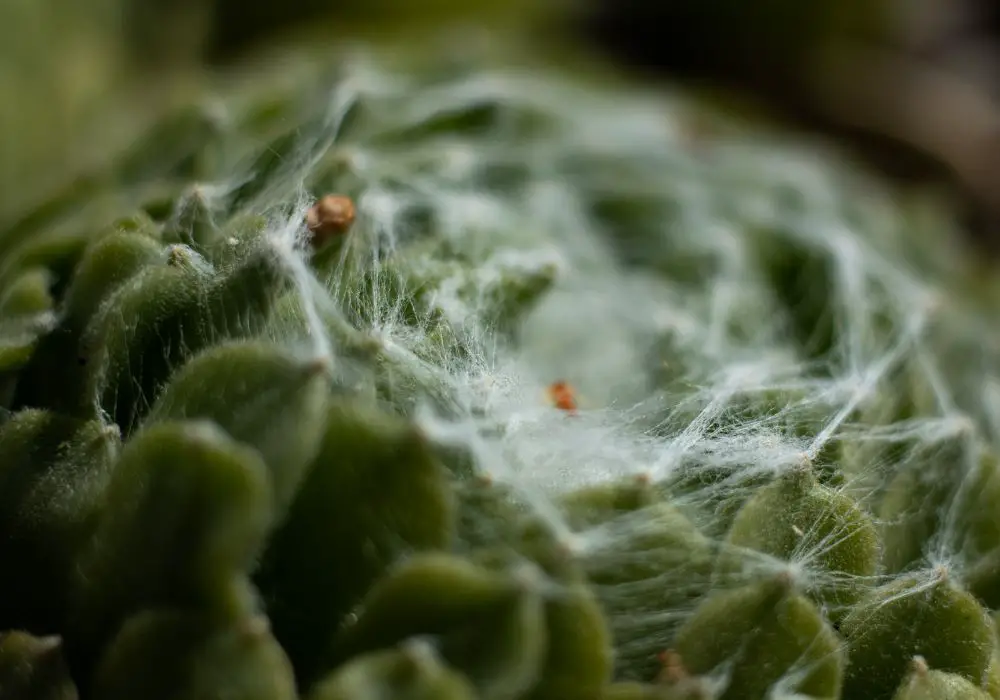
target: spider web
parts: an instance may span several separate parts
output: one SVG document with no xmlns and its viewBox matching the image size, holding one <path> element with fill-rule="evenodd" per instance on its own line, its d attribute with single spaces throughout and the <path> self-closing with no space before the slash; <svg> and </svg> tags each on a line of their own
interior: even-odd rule
<svg viewBox="0 0 1000 700">
<path fill-rule="evenodd" d="M 275 342 L 328 360 L 346 385 L 375 387 L 391 407 L 413 417 L 437 443 L 465 451 L 476 472 L 516 491 L 568 549 L 614 563 L 618 542 L 644 527 L 642 512 L 597 528 L 574 527 L 560 507 L 560 495 L 581 487 L 638 478 L 667 484 L 685 477 L 690 486 L 671 500 L 718 548 L 725 549 L 724 504 L 741 503 L 762 484 L 803 463 L 840 465 L 843 479 L 832 483 L 876 514 L 879 499 L 895 475 L 953 454 L 956 443 L 971 453 L 998 437 L 1000 412 L 996 338 L 988 314 L 955 290 L 964 283 L 960 255 L 941 240 L 949 226 L 932 211 L 900 202 L 857 168 L 820 148 L 726 122 L 705 138 L 697 130 L 709 117 L 676 96 L 592 84 L 556 73 L 502 70 L 484 66 L 420 75 L 364 53 L 339 63 L 337 74 L 310 77 L 320 98 L 299 121 L 272 171 L 256 172 L 259 151 L 232 159 L 232 177 L 200 185 L 209 202 L 223 209 L 234 193 L 254 183 L 235 214 L 263 215 L 267 242 L 293 275 L 300 312 L 297 322 L 272 330 Z M 839 583 L 814 562 L 838 540 L 836 532 L 784 562 L 760 556 L 731 580 L 698 587 L 676 576 L 600 592 L 605 603 L 619 610 L 665 586 L 678 589 L 670 608 L 638 608 L 644 620 L 614 619 L 637 634 L 639 647 L 667 647 L 674 631 L 712 588 L 748 580 L 761 570 L 789 572 L 806 587 Z M 354 199 L 358 219 L 334 262 L 318 272 L 310 263 L 303 216 L 317 195 L 345 193 Z M 942 524 L 911 568 L 934 580 L 943 566 L 960 578 L 968 563 L 954 518 L 957 497 L 942 505 Z M 579 407 L 571 414 L 552 405 L 546 389 L 560 379 L 575 388 Z M 933 477 L 961 484 L 974 459 L 939 468 Z M 774 688 L 774 697 L 793 697 L 792 676 Z"/>
</svg>

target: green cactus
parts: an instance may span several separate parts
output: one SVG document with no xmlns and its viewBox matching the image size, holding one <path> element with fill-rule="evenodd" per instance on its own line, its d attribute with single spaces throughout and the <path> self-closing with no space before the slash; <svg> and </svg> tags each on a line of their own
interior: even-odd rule
<svg viewBox="0 0 1000 700">
<path fill-rule="evenodd" d="M 53 311 L 54 304 L 50 291 L 52 284 L 51 275 L 46 268 L 40 266 L 25 270 L 10 283 L 4 290 L 0 302 L 0 310 L 5 316 L 12 317 L 39 314 Z"/>
<path fill-rule="evenodd" d="M 1000 697 L 1000 646 L 993 620 L 1000 605 L 1000 336 L 994 332 L 1000 287 L 941 240 L 953 227 L 945 208 L 927 198 L 895 197 L 860 167 L 752 123 L 738 123 L 681 94 L 661 101 L 614 77 L 547 68 L 514 71 L 509 56 L 440 55 L 442 44 L 422 56 L 391 51 L 346 55 L 290 49 L 276 69 L 192 76 L 191 93 L 148 108 L 146 128 L 92 146 L 103 156 L 85 173 L 53 173 L 53 188 L 0 218 L 0 697 L 268 700 L 692 700 L 789 697 L 846 700 Z M 342 218 L 331 229 L 316 222 L 331 200 Z"/>
<path fill-rule="evenodd" d="M 840 631 L 846 639 L 850 661 L 845 680 L 845 698 L 889 698 L 906 676 L 911 657 L 919 655 L 934 669 L 957 674 L 980 687 L 984 684 L 996 645 L 996 633 L 988 614 L 970 594 L 955 586 L 942 571 L 930 577 L 908 576 L 873 591 L 854 608 L 840 625 Z"/>
<path fill-rule="evenodd" d="M 528 584 L 511 577 L 501 576 L 446 555 L 425 555 L 411 560 L 374 588 L 355 624 L 346 628 L 333 647 L 334 659 L 346 659 L 357 654 L 390 647 L 412 637 L 433 637 L 444 659 L 465 674 L 484 698 L 521 697 L 538 682 L 549 642 L 542 596 Z"/>
<path fill-rule="evenodd" d="M 581 580 L 584 575 L 579 562 L 575 559 L 566 542 L 561 541 L 559 536 L 532 508 L 525 498 L 509 485 L 497 483 L 490 477 L 465 475 L 455 486 L 457 513 L 454 550 L 476 562 L 501 570 L 530 563 L 558 581 L 569 582 Z"/>
<path fill-rule="evenodd" d="M 860 509 L 852 499 L 818 483 L 810 467 L 798 467 L 757 491 L 740 510 L 727 537 L 728 544 L 757 551 L 784 561 L 800 563 L 818 582 L 809 589 L 819 605 L 827 606 L 832 620 L 837 621 L 868 588 L 876 573 L 880 554 L 876 528 L 870 516 Z"/>
<path fill-rule="evenodd" d="M 94 676 L 91 693 L 93 697 L 113 700 L 139 697 L 208 699 L 222 695 L 241 700 L 295 700 L 297 694 L 291 665 L 280 646 L 270 633 L 266 619 L 259 616 L 227 621 L 208 613 L 153 608 L 129 617 L 106 648 Z"/>
<path fill-rule="evenodd" d="M 121 231 L 97 238 L 84 252 L 79 264 L 75 269 L 62 302 L 58 325 L 42 338 L 23 373 L 15 399 L 18 404 L 28 406 L 43 406 L 78 415 L 86 415 L 87 407 L 84 386 L 86 374 L 81 364 L 80 343 L 89 322 L 109 296 L 130 278 L 163 258 L 163 249 L 154 234 L 145 235 L 149 230 L 141 226 L 138 231 Z"/>
<path fill-rule="evenodd" d="M 678 633 L 673 648 L 685 669 L 692 674 L 705 676 L 722 671 L 729 665 L 728 680 L 723 698 L 766 698 L 785 683 L 789 684 L 788 691 L 816 698 L 839 698 L 841 692 L 845 661 L 837 635 L 813 604 L 795 590 L 788 574 L 782 574 L 771 579 L 712 596 L 706 599 Z"/>
<path fill-rule="evenodd" d="M 171 244 L 182 244 L 206 249 L 218 243 L 219 230 L 214 221 L 213 202 L 211 196 L 204 186 L 195 185 L 179 197 L 175 206 L 164 228 L 163 237 L 165 242 Z"/>
<path fill-rule="evenodd" d="M 274 345 L 249 341 L 237 341 L 214 346 L 195 356 L 173 375 L 146 417 L 145 424 L 150 425 L 165 421 L 193 419 L 214 421 L 232 437 L 257 449 L 269 469 L 277 517 L 281 518 L 292 501 L 318 450 L 324 431 L 328 391 L 326 375 L 327 361 L 322 358 L 299 358 L 282 352 Z"/>
<path fill-rule="evenodd" d="M 632 682 L 623 682 L 611 685 L 605 688 L 599 696 L 600 700 L 703 700 L 709 697 L 707 689 L 699 686 L 689 689 L 683 689 L 661 685 L 643 684 Z"/>
<path fill-rule="evenodd" d="M 103 501 L 120 447 L 119 433 L 115 426 L 106 426 L 98 422 L 86 422 L 44 410 L 29 409 L 16 413 L 0 427 L 0 544 L 0 556 L 8 572 L 0 584 L 0 626 L 10 629 L 27 629 L 38 633 L 53 634 L 65 629 L 78 556 L 89 544 L 103 511 Z"/>
<path fill-rule="evenodd" d="M 904 460 L 902 466 L 887 484 L 878 512 L 882 524 L 883 564 L 889 572 L 899 572 L 931 555 L 947 523 L 949 513 L 967 475 L 975 475 L 977 457 L 973 435 L 961 431 L 936 445 L 920 446 Z"/>
<path fill-rule="evenodd" d="M 12 280 L 0 294 L 0 372 L 0 376 L 7 377 L 7 382 L 10 386 L 6 393 L 15 392 L 19 374 L 29 365 L 37 347 L 55 324 L 54 305 L 50 292 L 52 282 L 50 273 L 42 266 L 28 269 Z"/>
<path fill-rule="evenodd" d="M 681 616 L 665 617 L 657 613 L 666 610 L 682 610 L 694 604 L 711 583 L 715 565 L 716 553 L 713 543 L 669 503 L 654 503 L 605 520 L 597 532 L 608 539 L 579 554 L 582 569 L 595 591 L 608 618 L 615 644 L 615 676 L 636 680 L 651 680 L 657 673 L 659 654 L 680 625 Z M 583 492 L 572 500 L 578 502 L 594 494 Z M 635 498 L 634 489 L 629 489 L 630 493 L 618 494 L 629 500 Z M 632 595 L 623 598 L 622 590 L 628 590 Z M 573 522 L 573 510 L 571 506 L 569 518 Z"/>
<path fill-rule="evenodd" d="M 319 449 L 280 529 L 274 534 L 263 560 L 257 580 L 270 608 L 276 634 L 289 649 L 303 678 L 311 679 L 321 668 L 325 646 L 330 644 L 339 626 L 368 591 L 393 564 L 416 551 L 448 549 L 454 530 L 454 505 L 444 468 L 437 462 L 426 439 L 407 421 L 375 412 L 358 403 L 334 403 L 325 414 L 324 432 Z"/>
<path fill-rule="evenodd" d="M 321 680 L 307 696 L 308 700 L 376 700 L 389 697 L 404 700 L 473 700 L 476 696 L 468 681 L 460 674 L 450 669 L 439 660 L 430 646 L 414 641 L 396 649 L 374 652 L 360 656 Z"/>
<path fill-rule="evenodd" d="M 922 657 L 915 657 L 910 672 L 892 699 L 895 700 L 987 700 L 991 696 L 961 675 L 929 669 Z"/>
<path fill-rule="evenodd" d="M 106 644 L 127 617 L 155 606 L 202 610 L 224 619 L 238 619 L 256 608 L 256 598 L 245 577 L 254 567 L 273 522 L 273 492 L 266 468 L 256 450 L 237 442 L 208 421 L 170 421 L 151 426 L 131 440 L 123 451 L 105 491 L 106 504 L 90 539 L 77 559 L 69 625 L 74 652 L 88 658 Z"/>
<path fill-rule="evenodd" d="M 534 700 L 552 699 L 563 700 L 597 695 L 611 679 L 614 661 L 611 634 L 596 595 L 586 587 L 579 584 L 572 584 L 563 588 L 559 588 L 547 596 L 545 608 L 547 635 L 547 646 L 540 679 L 533 691 L 523 696 Z"/>
<path fill-rule="evenodd" d="M 78 700 L 79 696 L 77 690 L 61 652 L 61 640 L 58 636 L 37 637 L 22 631 L 0 632 L 0 696 L 30 700 Z"/>
</svg>

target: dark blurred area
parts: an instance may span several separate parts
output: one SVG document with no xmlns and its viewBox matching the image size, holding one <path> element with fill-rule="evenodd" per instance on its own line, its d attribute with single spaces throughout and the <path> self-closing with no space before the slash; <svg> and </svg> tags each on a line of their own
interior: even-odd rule
<svg viewBox="0 0 1000 700">
<path fill-rule="evenodd" d="M 1000 252 L 1000 59 L 1000 4 L 995 0 L 265 0 L 7 0 L 0 9 L 0 88 L 9 99 L 0 100 L 0 160 L 4 176 L 0 215 L 23 183 L 42 182 L 83 145 L 101 142 L 82 135 L 92 121 L 108 129 L 108 110 L 115 110 L 124 125 L 128 120 L 115 101 L 123 84 L 149 100 L 167 99 L 180 77 L 204 68 L 233 65 L 275 42 L 306 36 L 333 44 L 372 33 L 399 36 L 469 21 L 520 37 L 526 46 L 577 45 L 647 78 L 685 84 L 693 89 L 729 92 L 747 98 L 793 126 L 832 135 L 901 182 L 936 183 L 956 192 L 970 230 L 987 249 Z"/>
<path fill-rule="evenodd" d="M 1000 255 L 1000 20 L 1000 4 L 995 0 L 747 0 L 678 0 L 663 2 L 636 0 L 587 0 L 574 25 L 585 39 L 649 78 L 664 77 L 695 86 L 732 89 L 752 98 L 791 125 L 819 131 L 835 137 L 881 171 L 903 183 L 940 183 L 953 194 L 966 228 L 981 250 Z"/>
</svg>

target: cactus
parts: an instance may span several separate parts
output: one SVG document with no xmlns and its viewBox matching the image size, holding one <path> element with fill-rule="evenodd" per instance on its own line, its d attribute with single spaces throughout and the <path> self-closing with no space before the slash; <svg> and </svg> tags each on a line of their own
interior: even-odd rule
<svg viewBox="0 0 1000 700">
<path fill-rule="evenodd" d="M 269 632 L 266 618 L 251 616 L 235 621 L 224 621 L 205 613 L 152 608 L 127 619 L 104 652 L 97 668 L 92 685 L 92 696 L 110 699 L 139 697 L 160 698 L 184 697 L 197 698 L 217 697 L 223 694 L 263 700 L 294 700 L 296 692 L 292 667 L 281 647 Z"/>
<path fill-rule="evenodd" d="M 60 637 L 37 637 L 22 631 L 15 630 L 0 634 L 0 693 L 3 697 L 22 698 L 26 700 L 78 700 L 79 695 L 62 654 Z"/>
<path fill-rule="evenodd" d="M 0 697 L 106 700 L 141 697 L 246 700 L 750 700 L 757 699 L 892 700 L 1000 697 L 1000 646 L 994 621 L 1000 606 L 1000 337 L 994 331 L 1000 290 L 943 241 L 953 225 L 944 206 L 893 194 L 856 164 L 730 120 L 697 147 L 687 135 L 716 114 L 683 96 L 661 101 L 636 88 L 541 66 L 527 75 L 507 73 L 489 56 L 449 63 L 373 53 L 364 59 L 295 54 L 275 78 L 219 85 L 155 119 L 144 136 L 0 229 Z"/>
<path fill-rule="evenodd" d="M 854 608 L 841 624 L 840 629 L 846 639 L 851 666 L 845 678 L 846 692 L 850 697 L 891 698 L 894 690 L 903 682 L 910 659 L 916 655 L 923 657 L 933 668 L 958 675 L 979 686 L 984 684 L 996 645 L 996 634 L 988 613 L 971 595 L 954 585 L 943 572 L 935 572 L 931 577 L 908 576 L 873 591 Z"/>
<path fill-rule="evenodd" d="M 355 700 L 392 697 L 410 700 L 473 700 L 475 695 L 469 681 L 436 658 L 433 648 L 423 642 L 408 642 L 404 647 L 362 655 L 348 663 L 320 681 L 308 696 L 309 700 Z"/>
<path fill-rule="evenodd" d="M 991 696 L 960 675 L 931 669 L 922 657 L 917 656 L 913 659 L 910 672 L 894 696 L 892 700 L 919 700 L 923 699 L 958 700 L 987 700 Z"/>
<path fill-rule="evenodd" d="M 766 698 L 773 688 L 787 683 L 787 692 L 818 698 L 839 698 L 841 691 L 844 661 L 838 638 L 814 605 L 793 589 L 790 576 L 778 575 L 772 579 L 717 594 L 706 599 L 678 633 L 673 651 L 689 674 L 706 675 L 718 672 L 729 663 L 729 682 L 722 698 Z"/>
</svg>

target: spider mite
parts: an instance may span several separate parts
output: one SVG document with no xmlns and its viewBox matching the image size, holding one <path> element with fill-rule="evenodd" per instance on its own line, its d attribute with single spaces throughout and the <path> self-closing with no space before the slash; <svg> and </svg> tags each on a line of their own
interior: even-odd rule
<svg viewBox="0 0 1000 700">
<path fill-rule="evenodd" d="M 555 407 L 571 414 L 575 414 L 577 410 L 576 390 L 567 382 L 562 379 L 551 384 L 548 388 L 547 392 L 549 399 Z"/>
<path fill-rule="evenodd" d="M 678 693 L 693 700 L 700 699 L 708 700 L 710 696 L 708 690 L 697 677 L 692 675 L 685 667 L 679 654 L 673 650 L 665 650 L 658 655 L 658 659 L 661 665 L 661 670 L 655 679 L 656 683 L 668 686 L 678 691 Z"/>
<path fill-rule="evenodd" d="M 313 244 L 319 248 L 334 237 L 346 233 L 350 228 L 355 218 L 356 213 L 353 201 L 347 196 L 330 194 L 323 197 L 314 204 L 308 211 L 306 215 L 306 223 L 307 227 L 313 235 Z"/>
</svg>

